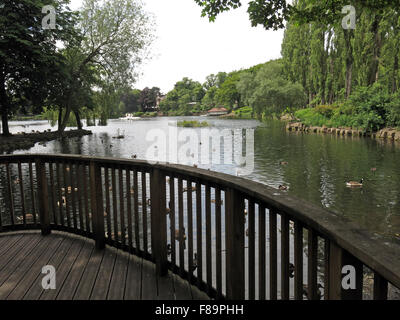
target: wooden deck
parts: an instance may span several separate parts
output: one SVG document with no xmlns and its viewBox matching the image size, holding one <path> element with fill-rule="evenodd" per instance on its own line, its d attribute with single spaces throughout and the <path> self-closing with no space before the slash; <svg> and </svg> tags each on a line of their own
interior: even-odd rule
<svg viewBox="0 0 400 320">
<path fill-rule="evenodd" d="M 207 295 L 174 274 L 169 273 L 167 277 L 161 278 L 156 278 L 155 265 L 145 260 L 112 247 L 107 246 L 105 250 L 96 250 L 94 241 L 82 237 L 61 232 L 54 232 L 50 235 L 44 237 L 38 232 L 24 232 L 22 233 L 0 234 L 0 300 L 101 300 L 201 300 L 208 299 Z M 53 265 L 56 270 L 56 290 L 44 290 L 41 285 L 44 275 L 41 271 L 44 265 Z"/>
</svg>

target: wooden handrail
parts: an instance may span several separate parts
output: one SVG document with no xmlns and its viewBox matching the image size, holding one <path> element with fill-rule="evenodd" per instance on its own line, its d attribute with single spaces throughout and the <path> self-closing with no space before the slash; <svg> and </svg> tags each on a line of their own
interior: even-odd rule
<svg viewBox="0 0 400 320">
<path fill-rule="evenodd" d="M 69 155 L 36 154 L 32 155 L 0 155 L 0 166 L 5 165 L 8 192 L 4 197 L 9 202 L 9 221 L 0 216 L 0 225 L 3 231 L 41 228 L 43 234 L 48 234 L 51 229 L 78 233 L 95 239 L 97 247 L 101 249 L 107 243 L 144 257 L 156 263 L 158 275 L 163 275 L 170 269 L 216 298 L 255 299 L 255 286 L 260 290 L 258 298 L 264 299 L 268 290 L 270 299 L 290 299 L 290 277 L 294 272 L 293 298 L 303 299 L 303 260 L 308 259 L 307 299 L 320 299 L 319 283 L 317 277 L 319 246 L 323 240 L 324 272 L 324 298 L 335 299 L 362 299 L 363 265 L 375 272 L 374 297 L 383 300 L 387 295 L 387 281 L 400 289 L 400 245 L 385 241 L 332 212 L 306 202 L 259 183 L 230 175 L 182 165 L 135 160 Z M 20 193 L 30 196 L 33 219 L 27 224 L 23 205 L 23 225 L 14 219 L 19 215 L 13 203 L 19 192 L 12 189 L 10 167 L 17 163 L 20 179 L 21 164 L 29 165 L 29 182 L 24 189 L 20 180 Z M 347 291 L 341 287 L 342 265 L 352 264 L 357 272 L 357 289 Z M 222 266 L 223 256 L 225 260 L 226 279 L 222 278 Z M 269 289 L 265 284 L 267 265 L 269 270 Z M 36 173 L 36 189 L 34 189 L 32 163 Z M 36 224 L 36 206 L 39 211 L 40 226 Z M 294 226 L 293 242 L 289 233 L 292 222 Z M 294 261 L 290 262 L 289 250 L 294 250 Z M 68 183 L 69 179 L 79 179 L 79 184 Z M 308 249 L 307 258 L 303 253 L 304 244 Z M 245 249 L 246 236 L 249 245 L 248 253 Z M 282 272 L 277 279 L 278 263 Z M 255 263 L 255 255 L 259 256 L 257 267 Z M 280 233 L 280 247 L 276 246 Z M 215 241 L 210 235 L 215 231 Z M 225 242 L 226 253 L 221 247 Z M 257 279 L 253 274 L 258 268 Z M 258 241 L 258 253 L 254 248 Z M 211 219 L 216 223 L 212 229 Z M 269 240 L 265 237 L 268 228 Z M 249 230 L 245 230 L 246 219 Z M 109 169 L 112 174 L 109 182 Z M 269 255 L 265 254 L 268 245 Z"/>
</svg>

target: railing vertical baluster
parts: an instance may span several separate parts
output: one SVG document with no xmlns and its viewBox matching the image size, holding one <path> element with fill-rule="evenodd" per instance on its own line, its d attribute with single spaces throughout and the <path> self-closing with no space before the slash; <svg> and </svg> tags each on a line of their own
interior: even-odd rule
<svg viewBox="0 0 400 320">
<path fill-rule="evenodd" d="M 335 242 L 329 241 L 329 257 L 328 255 L 329 262 L 329 291 L 325 293 L 328 297 L 329 300 L 341 300 L 342 270 L 342 250 Z"/>
<path fill-rule="evenodd" d="M 254 300 L 255 298 L 255 241 L 255 203 L 253 198 L 249 199 L 248 212 L 248 220 L 249 218 L 248 227 L 248 232 L 247 230 L 248 238 L 248 254 L 249 256 L 248 261 L 249 295 L 249 300 Z"/>
<path fill-rule="evenodd" d="M 270 278 L 270 300 L 277 300 L 277 216 L 275 212 L 271 209 L 269 209 L 269 252 L 270 258 L 269 256 Z"/>
<path fill-rule="evenodd" d="M 125 233 L 125 215 L 124 210 L 125 212 L 124 205 L 124 196 L 123 175 L 123 169 L 120 167 L 118 171 L 119 183 L 119 190 L 120 220 L 120 227 L 121 233 L 120 240 L 123 247 L 125 247 L 126 242 Z M 127 194 L 130 194 L 128 190 L 129 186 L 127 186 L 127 191 L 126 189 Z"/>
<path fill-rule="evenodd" d="M 58 221 L 56 211 L 56 198 L 55 193 L 54 178 L 54 174 L 53 163 L 51 162 L 49 162 L 50 183 L 51 193 L 51 200 L 54 223 L 56 226 L 58 223 Z"/>
<path fill-rule="evenodd" d="M 211 224 L 211 195 L 210 186 L 206 184 L 205 191 L 205 195 L 206 217 L 206 263 L 207 269 L 206 267 L 207 275 L 207 293 L 210 294 L 212 286 L 212 252 L 211 247 L 212 247 Z"/>
<path fill-rule="evenodd" d="M 142 187 L 141 192 L 142 190 L 142 210 L 143 230 L 143 239 L 144 253 L 147 254 L 148 252 L 148 236 L 147 215 L 147 200 L 146 195 L 147 191 L 146 180 L 146 172 L 142 172 L 141 177 L 141 181 Z"/>
<path fill-rule="evenodd" d="M 374 300 L 387 300 L 388 286 L 388 281 L 378 274 L 380 273 L 374 272 L 374 279 L 373 296 Z"/>
<path fill-rule="evenodd" d="M 61 178 L 60 167 L 61 165 L 58 161 L 56 164 L 56 168 L 57 184 L 59 198 L 58 196 L 59 209 L 59 213 L 60 221 L 61 226 L 64 226 L 65 222 L 64 219 L 63 210 L 64 204 L 62 195 L 61 184 Z M 66 200 L 65 201 L 66 203 Z"/>
<path fill-rule="evenodd" d="M 184 235 L 185 230 L 184 226 L 183 207 L 183 186 L 182 179 L 178 177 L 178 235 L 175 234 L 175 238 L 178 238 L 179 248 L 179 272 L 181 276 L 183 275 L 184 271 L 184 242 L 185 244 Z"/>
<path fill-rule="evenodd" d="M 166 176 L 158 168 L 154 168 L 151 173 L 151 224 L 152 228 L 151 232 L 152 244 L 152 250 L 153 258 L 156 264 L 156 271 L 157 275 L 162 276 L 166 275 L 168 272 L 167 245 L 167 241 L 166 216 L 165 212 L 166 204 Z"/>
<path fill-rule="evenodd" d="M 127 226 L 128 234 L 128 241 L 129 251 L 132 252 L 133 246 L 133 242 L 132 231 L 133 233 L 132 226 L 132 207 L 131 200 L 132 196 L 131 179 L 131 171 L 127 169 L 126 172 L 126 176 L 127 194 L 127 218 L 128 228 Z M 137 195 L 137 190 L 133 188 L 133 193 Z"/>
<path fill-rule="evenodd" d="M 140 231 L 139 225 L 140 221 L 139 218 L 138 199 L 138 174 L 137 170 L 133 170 L 133 180 L 134 186 L 133 184 L 134 192 L 134 207 L 135 227 L 135 240 L 137 252 L 138 254 L 140 251 L 140 240 L 139 229 Z"/>
<path fill-rule="evenodd" d="M 11 180 L 10 165 L 11 164 L 7 163 L 6 164 L 7 183 L 8 192 L 10 207 L 10 217 L 11 225 L 14 225 L 15 223 L 15 214 L 14 203 L 12 185 Z"/>
<path fill-rule="evenodd" d="M 329 258 L 329 287 L 328 298 L 331 300 L 362 300 L 363 278 L 363 266 L 360 261 L 345 250 L 340 247 L 331 240 L 329 246 L 330 247 Z M 351 266 L 355 271 L 355 289 L 348 288 L 350 289 L 343 288 L 342 283 L 342 278 L 347 274 L 342 274 L 343 266 Z"/>
<path fill-rule="evenodd" d="M 38 186 L 39 200 L 39 211 L 42 235 L 47 235 L 51 233 L 50 222 L 49 210 L 48 195 L 48 184 L 46 175 L 46 171 L 44 162 L 40 159 L 36 159 L 36 164 L 35 162 L 36 169 Z"/>
<path fill-rule="evenodd" d="M 104 172 L 105 172 L 104 176 L 105 180 L 105 187 L 106 207 L 106 215 L 107 227 L 107 237 L 110 241 L 112 239 L 111 234 L 112 234 L 111 221 L 111 216 L 110 197 L 110 186 L 109 173 L 109 169 L 108 167 L 104 167 Z"/>
<path fill-rule="evenodd" d="M 20 190 L 21 200 L 21 206 L 23 218 L 23 223 L 25 227 L 26 225 L 26 215 L 25 200 L 23 184 L 22 168 L 21 161 L 18 161 L 18 173 Z"/>
<path fill-rule="evenodd" d="M 265 232 L 266 228 L 266 212 L 265 214 L 266 209 L 264 205 L 260 203 L 259 208 L 259 215 L 258 213 L 259 221 L 259 228 L 258 232 L 259 236 L 258 240 L 259 242 L 258 246 L 259 250 L 259 300 L 266 300 L 266 236 Z"/>
<path fill-rule="evenodd" d="M 85 214 L 85 218 L 86 226 L 85 224 L 86 230 L 86 232 L 89 234 L 91 231 L 90 225 L 89 208 L 89 200 L 88 196 L 90 193 L 88 189 L 87 181 L 88 177 L 87 172 L 87 167 L 85 163 L 83 166 L 82 164 L 82 176 L 83 180 L 84 200 Z"/>
<path fill-rule="evenodd" d="M 318 239 L 316 233 L 312 229 L 308 229 L 308 275 L 307 277 L 308 281 L 307 296 L 308 300 L 318 300 L 317 290 L 318 292 L 317 281 L 317 269 Z"/>
<path fill-rule="evenodd" d="M 354 267 L 355 273 L 355 289 L 344 289 L 342 286 L 342 291 L 341 298 L 344 300 L 362 300 L 363 296 L 363 264 L 355 257 L 346 250 L 342 249 L 342 266 L 349 266 Z M 345 275 L 347 274 L 342 274 L 342 279 Z"/>
<path fill-rule="evenodd" d="M 286 214 L 281 214 L 281 300 L 289 300 L 289 220 Z"/>
<path fill-rule="evenodd" d="M 92 225 L 95 242 L 97 249 L 105 249 L 105 240 L 104 219 L 102 183 L 101 170 L 100 165 L 94 162 L 90 162 L 90 185 L 92 220 Z"/>
<path fill-rule="evenodd" d="M 74 174 L 75 164 L 72 162 L 70 162 L 69 165 L 70 171 L 69 169 L 70 186 L 69 186 L 71 191 L 68 190 L 68 193 L 70 193 L 71 197 L 70 197 L 72 205 L 72 215 L 75 233 L 78 229 L 77 220 L 76 204 L 75 193 L 75 183 Z"/>
<path fill-rule="evenodd" d="M 31 194 L 32 208 L 33 220 L 35 226 L 37 224 L 36 213 L 35 194 L 34 184 L 33 173 L 33 166 L 31 160 L 29 163 L 29 170 L 30 182 Z"/>
<path fill-rule="evenodd" d="M 300 221 L 296 220 L 294 224 L 294 270 L 294 277 L 295 281 L 294 288 L 294 298 L 297 300 L 303 300 L 303 226 Z"/>
<path fill-rule="evenodd" d="M 226 200 L 227 209 L 226 213 L 227 217 L 226 234 L 226 241 L 227 246 L 226 250 L 227 282 L 227 299 L 238 299 L 243 300 L 245 297 L 245 272 L 244 249 L 244 197 L 239 191 L 229 188 L 226 192 L 227 202 Z"/>
<path fill-rule="evenodd" d="M 118 243 L 118 213 L 117 198 L 116 183 L 116 179 L 115 172 L 116 170 L 114 166 L 111 167 L 112 173 L 112 196 L 113 216 L 113 225 L 114 233 L 113 237 L 111 234 L 111 239 L 112 237 L 114 244 Z"/>
<path fill-rule="evenodd" d="M 215 201 L 216 227 L 216 279 L 217 299 L 222 298 L 222 248 L 221 250 L 222 244 L 222 234 L 221 211 L 221 189 L 216 187 L 215 191 L 216 203 Z"/>
<path fill-rule="evenodd" d="M 169 177 L 169 188 L 170 192 L 169 209 L 170 225 L 171 257 L 172 270 L 176 271 L 176 241 L 175 230 L 176 226 L 175 219 L 175 179 L 171 174 Z"/>
<path fill-rule="evenodd" d="M 188 272 L 189 278 L 189 282 L 193 281 L 192 280 L 193 273 L 193 212 L 192 191 L 193 193 L 192 186 L 192 181 L 189 179 L 187 182 L 188 193 L 187 194 L 187 208 L 188 230 L 188 262 L 189 274 Z"/>
<path fill-rule="evenodd" d="M 82 164 L 78 163 L 77 163 L 75 168 L 76 168 L 75 174 L 75 178 L 77 182 L 77 191 L 78 203 L 79 223 L 79 231 L 83 233 L 84 231 L 83 213 L 82 198 L 82 186 L 81 181 L 82 177 L 80 173 L 81 173 L 81 168 Z"/>
<path fill-rule="evenodd" d="M 65 202 L 66 206 L 65 210 L 66 212 L 67 226 L 70 227 L 71 227 L 70 208 L 69 204 L 70 205 L 68 193 L 68 188 L 67 171 L 71 169 L 66 165 L 68 164 L 64 162 L 63 165 L 63 170 L 64 186 Z"/>
<path fill-rule="evenodd" d="M 202 186 L 200 182 L 196 182 L 196 224 L 197 232 L 196 236 L 197 240 L 197 278 L 198 282 L 197 285 L 200 289 L 202 287 L 203 271 L 202 273 L 203 267 L 203 261 L 202 238 Z"/>
<path fill-rule="evenodd" d="M 324 300 L 328 300 L 329 298 L 329 286 L 330 288 L 329 281 L 329 274 L 330 276 L 329 268 L 329 264 L 330 246 L 330 242 L 328 239 L 324 239 Z"/>
</svg>

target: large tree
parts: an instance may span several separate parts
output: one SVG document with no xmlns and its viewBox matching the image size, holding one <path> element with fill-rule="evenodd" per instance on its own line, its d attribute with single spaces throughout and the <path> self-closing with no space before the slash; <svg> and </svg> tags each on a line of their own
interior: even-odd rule
<svg viewBox="0 0 400 320">
<path fill-rule="evenodd" d="M 64 61 L 57 44 L 69 45 L 76 38 L 74 14 L 67 6 L 69 0 L 49 0 L 45 1 L 37 0 L 2 0 L 2 4 L 0 20 L 0 109 L 2 121 L 2 132 L 5 136 L 10 135 L 8 124 L 8 118 L 13 111 L 23 104 L 30 103 L 38 112 L 51 92 L 52 87 L 51 83 L 61 73 L 66 70 L 63 67 Z M 46 4 L 54 7 L 57 15 L 54 28 L 43 28 L 42 20 L 46 16 L 42 13 L 42 9 Z"/>
<path fill-rule="evenodd" d="M 74 105 L 73 95 L 83 76 L 89 68 L 96 68 L 100 74 L 101 80 L 106 82 L 109 89 L 111 82 L 113 87 L 124 88 L 131 86 L 134 82 L 138 74 L 137 67 L 148 54 L 147 50 L 152 40 L 153 23 L 150 16 L 143 8 L 139 1 L 125 0 L 85 0 L 81 10 L 79 26 L 83 39 L 79 45 L 79 55 L 70 70 L 71 76 L 69 86 L 66 92 L 63 116 L 59 126 L 59 132 L 63 131 L 67 125 L 70 113 L 75 110 L 75 115 L 79 115 L 79 106 Z"/>
</svg>

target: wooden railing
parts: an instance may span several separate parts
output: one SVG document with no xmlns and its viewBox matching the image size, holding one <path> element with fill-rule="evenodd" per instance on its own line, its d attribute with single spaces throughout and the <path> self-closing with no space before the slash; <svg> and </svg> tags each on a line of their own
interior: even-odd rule
<svg viewBox="0 0 400 320">
<path fill-rule="evenodd" d="M 214 299 L 360 299 L 367 297 L 369 290 L 373 299 L 387 299 L 389 282 L 394 287 L 400 288 L 400 245 L 383 241 L 332 213 L 255 182 L 233 176 L 185 166 L 142 161 L 67 155 L 0 155 L 0 232 L 40 228 L 45 236 L 55 229 L 94 238 L 97 248 L 102 249 L 106 244 L 117 247 L 154 262 L 159 276 L 170 270 L 188 280 Z M 342 286 L 342 268 L 348 264 L 355 269 L 355 287 L 347 289 Z"/>
</svg>

